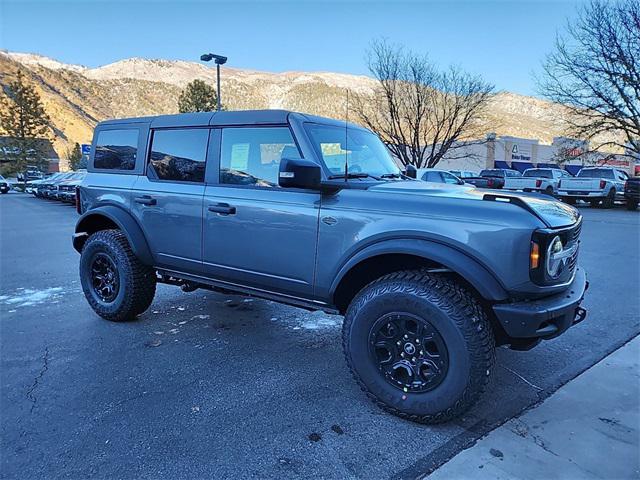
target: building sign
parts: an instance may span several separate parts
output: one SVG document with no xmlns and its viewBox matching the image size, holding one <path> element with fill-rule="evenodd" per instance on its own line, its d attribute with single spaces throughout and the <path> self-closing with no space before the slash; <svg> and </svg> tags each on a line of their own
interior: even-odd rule
<svg viewBox="0 0 640 480">
<path fill-rule="evenodd" d="M 605 166 L 603 165 L 629 168 L 632 162 L 628 159 L 622 158 L 614 154 L 610 154 L 605 157 L 598 159 L 596 163 L 599 166 Z"/>
<path fill-rule="evenodd" d="M 513 143 L 511 150 L 511 161 L 531 161 L 531 145 Z"/>
<path fill-rule="evenodd" d="M 82 144 L 81 147 L 81 151 L 82 155 L 90 155 L 91 151 L 91 144 Z"/>
</svg>

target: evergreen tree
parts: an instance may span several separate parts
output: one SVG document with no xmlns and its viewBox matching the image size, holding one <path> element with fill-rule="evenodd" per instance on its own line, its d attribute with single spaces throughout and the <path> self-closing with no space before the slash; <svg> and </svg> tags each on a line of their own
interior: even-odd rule
<svg viewBox="0 0 640 480">
<path fill-rule="evenodd" d="M 48 140 L 48 132 L 50 120 L 46 113 L 39 95 L 33 86 L 26 83 L 23 75 L 19 70 L 16 80 L 12 81 L 5 90 L 6 96 L 0 97 L 0 130 L 9 138 L 5 158 L 13 163 L 11 170 L 15 172 L 24 170 L 27 165 L 32 164 L 42 166 L 46 163 L 45 150 Z"/>
<path fill-rule="evenodd" d="M 213 111 L 216 110 L 217 104 L 217 95 L 213 87 L 201 80 L 196 79 L 188 84 L 179 96 L 178 105 L 180 113 Z"/>
<path fill-rule="evenodd" d="M 74 171 L 81 168 L 81 163 L 83 158 L 82 155 L 79 143 L 75 143 L 74 147 L 67 150 L 66 155 L 67 161 L 68 159 L 69 168 Z"/>
</svg>

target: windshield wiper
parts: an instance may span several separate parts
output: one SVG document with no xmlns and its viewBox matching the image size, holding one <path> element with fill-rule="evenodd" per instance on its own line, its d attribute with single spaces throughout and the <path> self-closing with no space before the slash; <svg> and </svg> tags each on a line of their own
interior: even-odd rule
<svg viewBox="0 0 640 480">
<path fill-rule="evenodd" d="M 398 173 L 387 173 L 379 176 L 383 179 L 388 178 L 401 178 L 401 175 Z"/>
<path fill-rule="evenodd" d="M 340 174 L 337 174 L 329 176 L 328 179 L 332 180 L 333 179 L 348 179 L 365 178 L 369 177 L 374 179 L 376 180 L 380 180 L 380 178 L 367 173 L 363 173 L 359 172 L 355 173 L 350 172 L 345 175 L 344 173 Z"/>
</svg>

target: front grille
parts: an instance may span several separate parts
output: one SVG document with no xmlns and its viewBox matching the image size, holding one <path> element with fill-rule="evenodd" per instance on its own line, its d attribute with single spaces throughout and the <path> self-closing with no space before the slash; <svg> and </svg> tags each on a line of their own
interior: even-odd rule
<svg viewBox="0 0 640 480">
<path fill-rule="evenodd" d="M 569 259 L 567 265 L 567 269 L 570 273 L 571 278 L 574 273 L 577 266 L 578 255 L 579 251 L 580 236 L 582 227 L 582 220 L 580 219 L 578 223 L 572 228 L 567 231 L 563 243 L 565 244 L 565 248 L 570 248 L 575 246 L 575 250 L 573 254 Z"/>
</svg>

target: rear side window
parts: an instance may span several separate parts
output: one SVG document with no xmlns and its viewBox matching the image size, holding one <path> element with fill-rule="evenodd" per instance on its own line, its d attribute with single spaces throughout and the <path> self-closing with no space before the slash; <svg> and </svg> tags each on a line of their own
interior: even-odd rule
<svg viewBox="0 0 640 480">
<path fill-rule="evenodd" d="M 595 168 L 593 169 L 583 169 L 578 173 L 578 177 L 589 178 L 597 178 L 614 179 L 614 175 L 613 170 L 609 169 L 599 169 Z"/>
<path fill-rule="evenodd" d="M 150 155 L 148 176 L 161 180 L 204 183 L 206 155 L 209 135 L 209 129 L 193 129 L 157 130 L 153 132 Z"/>
<path fill-rule="evenodd" d="M 139 131 L 138 129 L 122 129 L 118 130 L 104 130 L 99 133 L 96 142 L 96 149 L 94 159 L 94 168 L 112 170 L 134 170 L 136 161 Z"/>
</svg>

